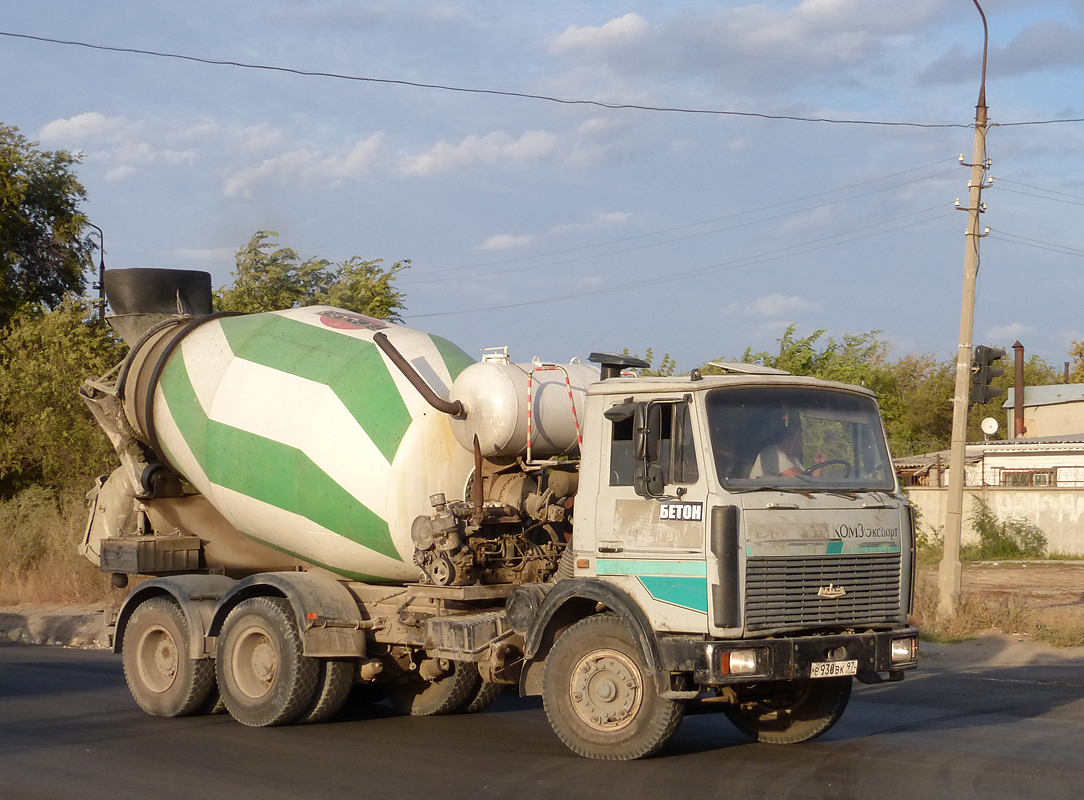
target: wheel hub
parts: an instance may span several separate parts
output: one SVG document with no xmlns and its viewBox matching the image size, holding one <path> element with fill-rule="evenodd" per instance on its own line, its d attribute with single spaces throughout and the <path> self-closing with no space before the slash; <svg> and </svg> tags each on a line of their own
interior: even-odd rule
<svg viewBox="0 0 1084 800">
<path fill-rule="evenodd" d="M 239 690 L 252 699 L 263 697 L 270 690 L 276 679 L 279 665 L 279 653 L 274 641 L 260 628 L 255 626 L 243 632 L 238 638 L 232 660 L 233 671 Z"/>
<path fill-rule="evenodd" d="M 615 650 L 608 649 L 591 652 L 581 659 L 575 668 L 570 686 L 570 695 L 575 713 L 586 724 L 599 731 L 613 731 L 624 727 L 633 721 L 643 701 L 643 690 L 640 673 L 633 661 L 625 655 Z"/>
<path fill-rule="evenodd" d="M 179 663 L 179 658 L 176 644 L 170 632 L 163 627 L 156 625 L 145 631 L 138 645 L 137 667 L 142 683 L 152 691 L 161 693 L 170 688 L 175 680 Z"/>
</svg>

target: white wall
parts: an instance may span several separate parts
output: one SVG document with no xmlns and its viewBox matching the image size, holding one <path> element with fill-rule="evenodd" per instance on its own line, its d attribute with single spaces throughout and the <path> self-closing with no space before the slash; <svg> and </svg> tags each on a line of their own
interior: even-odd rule
<svg viewBox="0 0 1084 800">
<path fill-rule="evenodd" d="M 1047 538 L 1049 552 L 1067 553 L 1084 556 L 1084 490 L 1077 488 L 1033 488 L 969 487 L 965 490 L 962 540 L 966 543 L 977 541 L 977 537 L 970 529 L 970 519 L 974 504 L 970 498 L 975 495 L 983 499 L 999 519 L 1014 517 L 1026 519 L 1040 528 Z M 927 532 L 944 529 L 947 500 L 947 488 L 913 486 L 907 488 L 907 494 L 920 513 L 920 528 Z"/>
</svg>

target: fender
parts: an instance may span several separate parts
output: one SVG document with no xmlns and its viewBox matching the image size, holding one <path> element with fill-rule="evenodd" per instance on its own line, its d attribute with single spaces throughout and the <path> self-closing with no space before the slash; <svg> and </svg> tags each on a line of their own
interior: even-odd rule
<svg viewBox="0 0 1084 800">
<path fill-rule="evenodd" d="M 309 657 L 344 658 L 365 656 L 364 621 L 357 603 L 352 595 L 341 582 L 329 576 L 312 572 L 271 572 L 252 575 L 240 580 L 219 600 L 208 629 L 208 636 L 217 636 L 226 618 L 236 605 L 250 598 L 264 596 L 275 596 L 284 598 L 290 602 L 302 637 L 304 655 Z"/>
<path fill-rule="evenodd" d="M 113 640 L 113 653 L 122 653 L 124 633 L 128 623 L 137 606 L 153 596 L 169 596 L 180 606 L 187 620 L 189 632 L 188 650 L 190 658 L 196 660 L 213 657 L 213 649 L 208 647 L 207 633 L 216 604 L 237 582 L 233 579 L 220 575 L 185 574 L 174 576 L 152 578 L 142 583 L 133 590 L 124 601 L 118 613 Z"/>
<path fill-rule="evenodd" d="M 627 623 L 646 669 L 655 675 L 661 692 L 670 690 L 668 675 L 665 681 L 659 671 L 662 661 L 657 637 L 644 611 L 627 593 L 613 584 L 597 578 L 571 578 L 560 581 L 545 595 L 530 626 L 524 636 L 524 668 L 521 680 L 521 695 L 534 694 L 540 691 L 540 670 L 552 641 L 547 641 L 553 631 L 551 624 L 556 620 L 572 623 L 595 612 L 593 606 L 602 605 L 612 611 Z M 584 613 L 583 601 L 587 601 L 592 607 L 591 611 Z M 561 620 L 563 609 L 567 620 Z"/>
</svg>

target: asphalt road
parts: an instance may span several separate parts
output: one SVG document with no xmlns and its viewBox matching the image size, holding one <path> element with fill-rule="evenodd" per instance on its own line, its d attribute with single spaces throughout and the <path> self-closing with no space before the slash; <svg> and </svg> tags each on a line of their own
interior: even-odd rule
<svg viewBox="0 0 1084 800">
<path fill-rule="evenodd" d="M 1043 666 L 985 666 L 964 661 L 935 662 L 903 683 L 856 688 L 844 719 L 823 738 L 798 746 L 747 744 L 720 714 L 689 715 L 671 743 L 657 757 L 633 763 L 596 762 L 575 757 L 552 735 L 539 701 L 508 694 L 485 714 L 421 719 L 395 716 L 387 705 L 349 707 L 332 723 L 314 726 L 250 730 L 223 716 L 160 720 L 141 713 L 128 695 L 118 657 L 101 651 L 0 644 L 0 799 L 5 800 L 83 800 L 127 798 L 218 800 L 329 798 L 543 798 L 559 800 L 578 798 L 845 798 L 911 800 L 983 798 L 1077 798 L 1084 795 L 1084 663 L 1078 660 Z"/>
</svg>

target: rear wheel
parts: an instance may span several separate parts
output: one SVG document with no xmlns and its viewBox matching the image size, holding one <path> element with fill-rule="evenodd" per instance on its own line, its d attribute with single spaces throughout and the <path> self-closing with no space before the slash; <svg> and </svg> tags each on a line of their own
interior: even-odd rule
<svg viewBox="0 0 1084 800">
<path fill-rule="evenodd" d="M 417 678 L 412 678 L 403 683 L 388 684 L 388 694 L 393 706 L 402 713 L 414 716 L 429 716 L 455 713 L 465 709 L 471 702 L 482 680 L 474 663 L 451 661 L 449 673 L 435 680 L 427 681 Z"/>
<path fill-rule="evenodd" d="M 766 743 L 791 744 L 810 740 L 826 732 L 839 720 L 848 704 L 852 686 L 851 677 L 788 682 L 768 689 L 757 687 L 745 698 L 739 697 L 739 704 L 725 708 L 724 713 L 738 729 L 754 740 Z"/>
<path fill-rule="evenodd" d="M 684 713 L 683 704 L 659 696 L 653 677 L 645 667 L 627 625 L 615 616 L 607 614 L 589 617 L 573 625 L 557 640 L 547 658 L 543 675 L 543 698 L 546 714 L 556 734 L 573 751 L 585 757 L 614 760 L 630 760 L 651 754 L 661 748 L 677 730 Z"/>
<path fill-rule="evenodd" d="M 353 685 L 354 662 L 348 660 L 334 659 L 323 659 L 321 666 L 320 688 L 312 707 L 296 721 L 305 724 L 313 724 L 327 721 L 336 715 L 345 703 Z"/>
<path fill-rule="evenodd" d="M 296 721 L 316 707 L 323 678 L 318 660 L 303 655 L 301 639 L 291 607 L 285 599 L 274 597 L 256 597 L 241 602 L 228 614 L 218 638 L 216 668 L 222 700 L 230 714 L 242 724 L 257 727 L 287 724 Z"/>
<path fill-rule="evenodd" d="M 188 648 L 189 634 L 188 622 L 181 607 L 170 597 L 156 596 L 145 601 L 136 608 L 125 630 L 121 648 L 124 673 L 133 698 L 144 711 L 152 715 L 169 717 L 189 715 L 202 712 L 208 704 L 215 687 L 214 665 L 210 659 L 191 659 Z"/>
<path fill-rule="evenodd" d="M 490 683 L 482 681 L 463 710 L 466 713 L 477 713 L 483 711 L 495 702 L 502 691 L 509 687 L 503 684 Z"/>
</svg>

